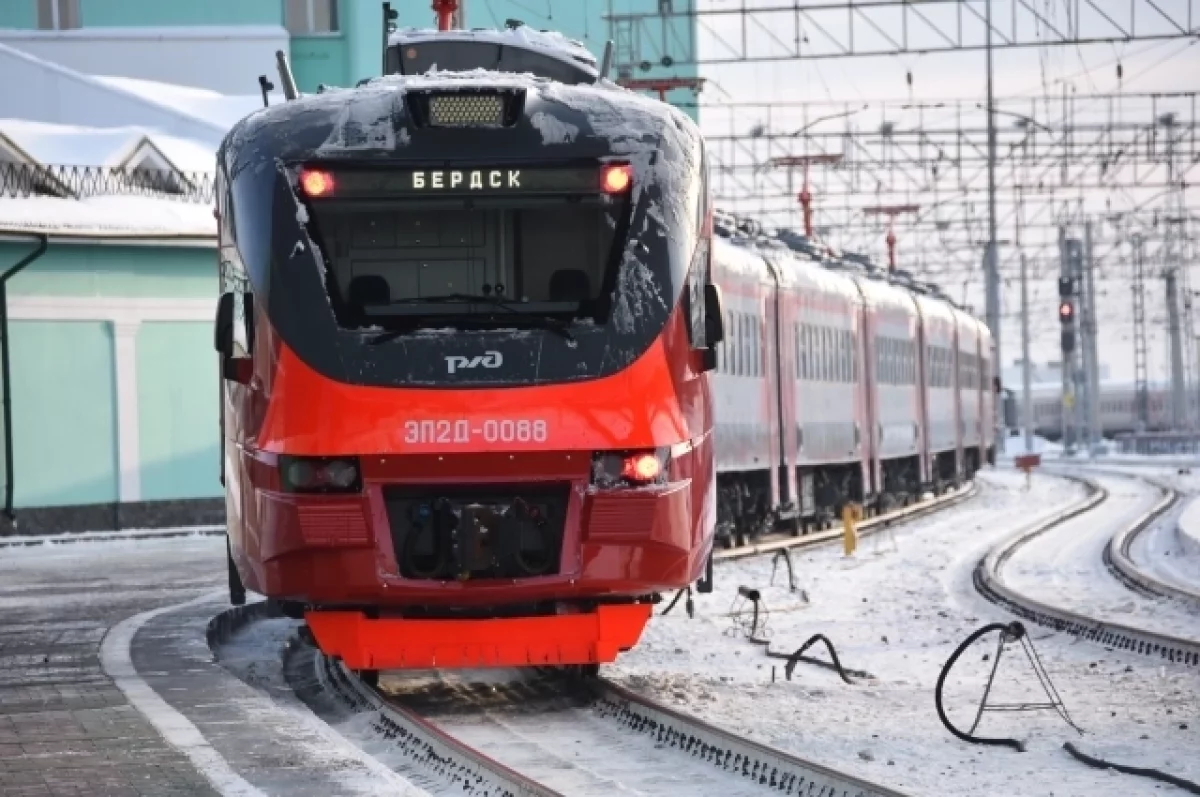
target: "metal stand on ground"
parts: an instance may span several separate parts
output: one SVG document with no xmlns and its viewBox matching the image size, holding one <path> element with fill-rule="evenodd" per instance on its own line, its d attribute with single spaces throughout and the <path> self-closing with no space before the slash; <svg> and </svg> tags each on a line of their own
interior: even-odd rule
<svg viewBox="0 0 1200 797">
<path fill-rule="evenodd" d="M 935 690 L 935 703 L 939 718 L 943 724 L 953 735 L 967 742 L 989 745 L 1009 746 L 1021 752 L 1025 750 L 1024 743 L 1016 739 L 979 737 L 974 735 L 985 711 L 1030 711 L 1054 709 L 1069 726 L 1083 736 L 1083 731 L 1074 723 L 1021 623 L 1015 621 L 1009 624 L 995 623 L 987 625 L 973 633 L 956 649 L 942 669 Z M 943 688 L 948 674 L 957 660 L 968 647 L 984 635 L 994 631 L 1000 632 L 992 669 L 973 723 L 969 731 L 963 732 L 952 724 L 945 713 L 943 705 Z M 1008 704 L 1004 703 L 988 704 L 988 698 L 991 692 L 1005 645 L 1011 641 L 1020 641 L 1041 688 L 1047 696 L 1049 702 Z"/>
<path fill-rule="evenodd" d="M 781 549 L 776 551 L 772 559 L 772 572 L 769 584 L 773 586 L 779 562 L 781 559 L 785 562 L 788 576 L 789 591 L 794 593 L 798 591 L 802 600 L 806 603 L 810 602 L 809 596 L 806 590 L 797 588 L 793 563 L 790 556 L 790 552 L 786 549 Z"/>
</svg>

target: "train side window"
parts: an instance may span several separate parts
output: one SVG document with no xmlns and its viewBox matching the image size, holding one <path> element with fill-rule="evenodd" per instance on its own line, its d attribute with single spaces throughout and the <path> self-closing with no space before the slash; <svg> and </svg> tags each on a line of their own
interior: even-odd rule
<svg viewBox="0 0 1200 797">
<path fill-rule="evenodd" d="M 750 326 L 751 356 L 751 376 L 760 376 L 761 368 L 761 332 L 759 318 L 753 314 L 748 317 Z"/>
<path fill-rule="evenodd" d="M 751 315 L 750 319 L 752 330 L 751 341 L 752 339 L 752 375 L 757 377 L 762 375 L 762 346 L 761 323 L 760 317 Z"/>
<path fill-rule="evenodd" d="M 738 341 L 738 345 L 737 372 L 739 376 L 746 376 L 748 357 L 746 334 L 745 317 L 743 313 L 737 313 Z"/>
<path fill-rule="evenodd" d="M 742 359 L 741 376 L 751 376 L 752 348 L 750 333 L 749 316 L 743 312 L 740 317 L 742 332 Z"/>
<path fill-rule="evenodd" d="M 729 328 L 731 332 L 730 338 L 731 348 L 731 375 L 736 376 L 740 374 L 740 361 L 741 331 L 739 326 L 740 320 L 740 315 L 736 312 L 731 311 Z"/>
<path fill-rule="evenodd" d="M 851 330 L 848 329 L 843 331 L 845 341 L 846 353 L 846 383 L 853 383 L 853 357 L 854 353 L 853 334 Z"/>
<path fill-rule="evenodd" d="M 849 330 L 842 329 L 842 334 L 844 357 L 844 368 L 843 381 L 849 384 L 852 380 L 851 375 L 852 370 L 851 361 L 853 350 L 851 334 Z"/>
<path fill-rule="evenodd" d="M 841 329 L 835 329 L 834 333 L 835 337 L 837 355 L 836 360 L 837 371 L 836 378 L 839 383 L 846 382 L 845 373 L 845 346 L 843 334 Z"/>
<path fill-rule="evenodd" d="M 829 336 L 833 338 L 833 378 L 834 382 L 842 382 L 841 373 L 841 329 L 829 329 Z"/>
<path fill-rule="evenodd" d="M 819 382 L 821 377 L 820 328 L 814 324 L 810 324 L 807 331 L 810 361 L 809 365 L 810 379 L 815 382 Z"/>
<path fill-rule="evenodd" d="M 859 380 L 858 370 L 859 336 L 852 331 L 851 336 L 852 345 L 851 354 L 851 371 L 852 381 L 856 384 Z"/>
<path fill-rule="evenodd" d="M 847 347 L 845 341 L 844 329 L 836 330 L 838 354 L 838 381 L 844 384 L 847 380 L 847 371 L 848 371 L 846 359 L 847 353 Z"/>
<path fill-rule="evenodd" d="M 822 381 L 827 382 L 831 381 L 832 372 L 831 363 L 831 349 L 829 331 L 827 326 L 822 325 L 820 328 L 821 350 L 822 351 L 821 364 L 822 371 L 821 376 Z"/>
<path fill-rule="evenodd" d="M 879 340 L 879 371 L 878 380 L 882 383 L 886 383 L 890 382 L 890 378 L 888 366 L 888 339 L 882 336 Z"/>
</svg>

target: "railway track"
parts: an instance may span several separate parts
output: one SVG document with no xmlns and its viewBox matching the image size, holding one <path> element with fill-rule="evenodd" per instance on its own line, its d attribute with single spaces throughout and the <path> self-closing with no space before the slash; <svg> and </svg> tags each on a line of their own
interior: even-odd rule
<svg viewBox="0 0 1200 797">
<path fill-rule="evenodd" d="M 976 589 L 991 600 L 1026 620 L 1114 648 L 1200 668 L 1200 642 L 1097 618 L 1071 608 L 1054 605 L 1023 593 L 1009 584 L 1004 577 L 1004 568 L 1021 547 L 1074 519 L 1100 508 L 1109 498 L 1108 492 L 1093 479 L 1065 474 L 1058 474 L 1083 484 L 1089 493 L 1083 500 L 1053 516 L 1020 530 L 989 551 L 976 566 L 973 576 Z M 1119 530 L 1106 547 L 1106 559 L 1115 549 L 1118 561 L 1124 556 L 1132 572 L 1140 572 L 1127 555 L 1128 547 L 1138 535 L 1149 528 L 1178 503 L 1179 495 L 1167 487 L 1157 502 L 1149 509 Z M 1145 583 L 1162 586 L 1156 578 Z"/>
<path fill-rule="evenodd" d="M 836 522 L 828 529 L 813 533 L 801 535 L 777 532 L 762 536 L 752 543 L 727 549 L 717 549 L 713 554 L 714 561 L 732 561 L 791 548 L 807 548 L 841 538 L 844 532 L 841 522 Z M 978 485 L 972 479 L 957 489 L 927 500 L 861 521 L 857 525 L 858 535 L 867 536 L 899 523 L 912 521 L 963 502 L 978 494 Z"/>
<path fill-rule="evenodd" d="M 552 670 L 476 671 L 470 681 L 436 673 L 384 674 L 378 686 L 369 685 L 336 661 L 321 655 L 300 632 L 288 642 L 283 670 L 299 697 L 319 714 L 371 731 L 376 738 L 372 752 L 430 794 L 468 794 L 480 797 L 549 797 L 619 793 L 655 795 L 679 790 L 696 795 L 820 795 L 824 797 L 900 797 L 902 793 L 732 734 L 600 678 L 578 676 Z M 252 633 L 249 625 L 278 616 L 267 601 L 227 610 L 209 623 L 209 645 L 217 653 L 236 633 Z"/>
<path fill-rule="evenodd" d="M 321 655 L 298 624 L 284 654 L 284 675 L 302 701 L 324 718 L 371 729 L 377 750 L 396 771 L 432 794 L 469 794 L 481 797 L 550 797 L 560 795 L 659 794 L 675 790 L 734 797 L 771 794 L 831 797 L 902 797 L 899 792 L 736 735 L 633 692 L 602 678 L 571 677 L 555 671 L 501 671 L 472 682 L 449 682 L 446 675 L 406 683 L 403 677 L 385 674 L 379 685 L 370 685 L 337 661 Z M 979 492 L 973 481 L 952 492 L 859 523 L 859 534 L 867 535 L 966 501 Z M 843 531 L 838 523 L 828 530 L 800 536 L 773 533 L 748 545 L 716 551 L 715 560 L 739 559 L 794 547 L 810 547 L 841 538 Z M 271 602 L 265 601 L 225 611 L 210 623 L 207 640 L 214 651 L 254 623 L 282 617 Z"/>
<path fill-rule="evenodd" d="M 1139 528 L 1127 527 L 1118 531 L 1104 549 L 1104 563 L 1114 575 L 1132 589 L 1154 596 L 1172 599 L 1200 607 L 1200 586 L 1190 586 L 1160 578 L 1150 568 L 1139 564 L 1133 553 L 1133 548 L 1140 538 L 1150 533 L 1156 524 L 1150 523 Z M 1163 491 L 1165 497 L 1173 501 L 1169 508 L 1174 515 L 1170 522 L 1178 524 L 1183 496 L 1175 489 L 1154 479 L 1142 478 L 1147 482 L 1154 485 Z"/>
</svg>

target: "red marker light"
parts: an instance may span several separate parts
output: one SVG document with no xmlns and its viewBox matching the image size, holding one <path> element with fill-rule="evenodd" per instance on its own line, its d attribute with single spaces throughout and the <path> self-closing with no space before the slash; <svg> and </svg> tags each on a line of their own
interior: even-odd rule
<svg viewBox="0 0 1200 797">
<path fill-rule="evenodd" d="M 601 187 L 604 192 L 610 194 L 619 194 L 628 190 L 632 182 L 632 167 L 628 165 L 613 165 L 603 167 L 601 174 Z"/>
<path fill-rule="evenodd" d="M 657 478 L 661 474 L 662 466 L 657 457 L 652 454 L 643 453 L 629 456 L 624 459 L 622 470 L 622 476 L 631 481 L 649 482 Z"/>
<path fill-rule="evenodd" d="M 334 184 L 332 175 L 327 172 L 316 170 L 304 170 L 301 174 L 300 179 L 301 185 L 306 195 L 310 197 L 318 197 L 325 196 L 333 192 Z"/>
</svg>

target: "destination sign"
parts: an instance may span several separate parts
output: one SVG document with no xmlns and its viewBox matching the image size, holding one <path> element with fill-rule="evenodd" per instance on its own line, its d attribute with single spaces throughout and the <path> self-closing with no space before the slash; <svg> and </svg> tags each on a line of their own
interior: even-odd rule
<svg viewBox="0 0 1200 797">
<path fill-rule="evenodd" d="M 332 173 L 336 187 L 335 196 L 343 198 L 422 197 L 437 196 L 601 194 L 601 165 L 587 168 L 535 168 L 509 167 L 393 169 L 360 170 L 356 169 L 338 169 Z"/>
<path fill-rule="evenodd" d="M 521 169 L 509 169 L 507 170 L 451 170 L 415 171 L 411 173 L 411 186 L 413 190 L 432 190 L 453 189 L 466 186 L 471 192 L 504 188 L 521 190 Z"/>
</svg>

